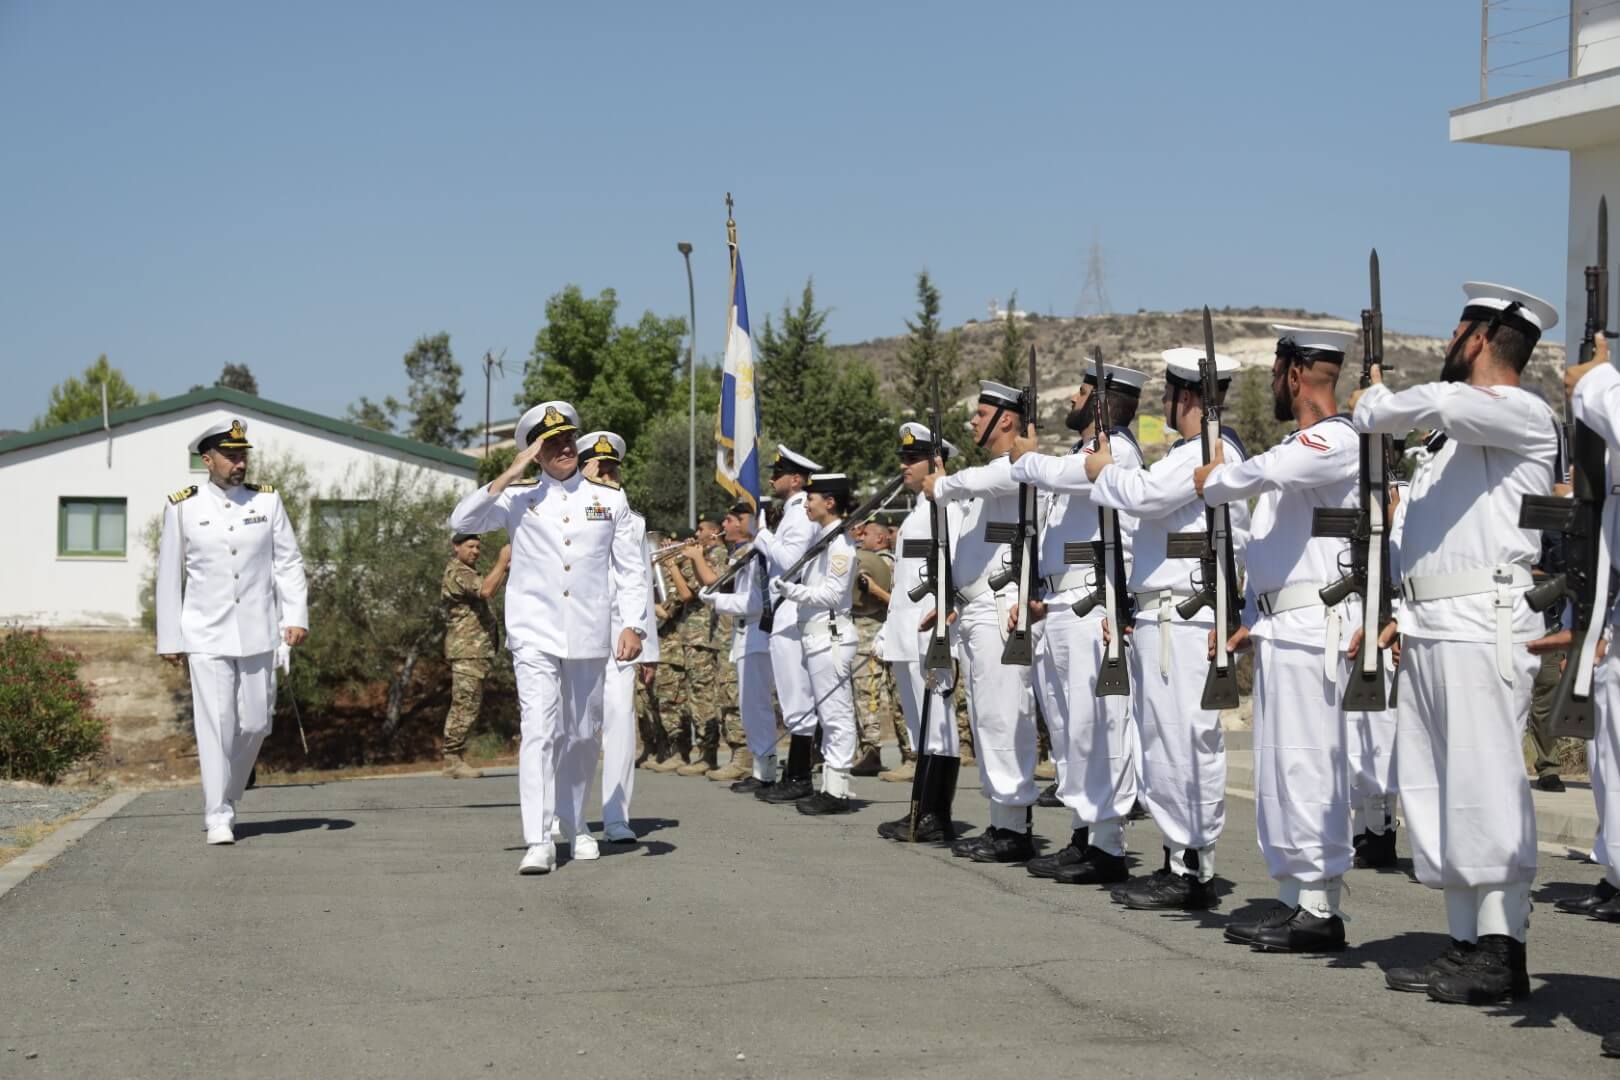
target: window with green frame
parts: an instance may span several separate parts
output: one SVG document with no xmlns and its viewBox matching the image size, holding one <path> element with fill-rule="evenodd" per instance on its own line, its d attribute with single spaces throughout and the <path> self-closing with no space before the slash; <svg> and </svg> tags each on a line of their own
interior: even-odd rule
<svg viewBox="0 0 1620 1080">
<path fill-rule="evenodd" d="M 189 470 L 195 472 L 205 472 L 207 468 L 206 464 L 203 460 L 201 454 L 194 452 L 189 453 Z"/>
<path fill-rule="evenodd" d="M 367 500 L 330 499 L 317 499 L 312 501 L 311 507 L 315 529 L 320 538 L 330 542 L 335 541 L 359 526 L 370 504 Z"/>
<path fill-rule="evenodd" d="M 103 557 L 121 557 L 126 554 L 127 538 L 127 502 L 124 498 L 62 497 L 59 501 L 58 556 Z"/>
</svg>

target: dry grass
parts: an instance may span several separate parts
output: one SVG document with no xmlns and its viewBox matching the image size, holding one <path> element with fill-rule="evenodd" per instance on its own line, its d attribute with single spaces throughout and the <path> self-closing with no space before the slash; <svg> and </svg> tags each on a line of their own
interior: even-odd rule
<svg viewBox="0 0 1620 1080">
<path fill-rule="evenodd" d="M 10 846 L 0 846 L 0 867 L 33 847 L 61 825 L 80 815 L 76 813 L 49 823 L 39 820 L 32 821 L 8 830 L 9 836 L 15 839 L 16 843 Z"/>
</svg>

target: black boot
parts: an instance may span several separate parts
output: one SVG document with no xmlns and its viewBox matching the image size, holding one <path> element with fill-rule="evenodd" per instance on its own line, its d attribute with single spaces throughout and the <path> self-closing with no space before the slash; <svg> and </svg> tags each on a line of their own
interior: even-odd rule
<svg viewBox="0 0 1620 1080">
<path fill-rule="evenodd" d="M 772 784 L 751 775 L 729 785 L 729 790 L 738 793 L 754 793 L 771 788 Z"/>
<path fill-rule="evenodd" d="M 1063 884 L 1086 884 L 1101 885 L 1127 882 L 1129 878 L 1126 856 L 1113 854 L 1088 844 L 1078 862 L 1059 868 L 1054 876 L 1054 880 Z"/>
<path fill-rule="evenodd" d="M 1054 878 L 1060 868 L 1080 862 L 1089 846 L 1089 828 L 1083 827 L 1073 831 L 1070 843 L 1058 851 L 1048 854 L 1034 857 L 1027 862 L 1026 869 L 1032 876 L 1044 878 Z"/>
<path fill-rule="evenodd" d="M 1485 1006 L 1509 999 L 1518 1000 L 1529 995 L 1525 944 L 1507 935 L 1483 935 L 1459 970 L 1438 975 L 1429 983 L 1428 994 L 1433 1001 Z"/>
<path fill-rule="evenodd" d="M 850 775 L 858 777 L 876 777 L 883 769 L 881 753 L 878 747 L 874 746 L 868 748 L 858 756 L 850 770 Z"/>
<path fill-rule="evenodd" d="M 1620 1031 L 1615 1031 L 1607 1034 L 1603 1037 L 1600 1047 L 1602 1055 L 1610 1057 L 1620 1057 Z"/>
<path fill-rule="evenodd" d="M 967 856 L 974 861 L 983 862 L 1006 863 L 1024 862 L 1034 856 L 1034 848 L 1031 834 L 1027 831 L 990 827 L 983 838 L 983 842 L 972 850 Z"/>
<path fill-rule="evenodd" d="M 799 813 L 810 816 L 820 816 L 852 813 L 854 809 L 849 798 L 834 796 L 823 789 L 797 801 L 795 805 Z"/>
<path fill-rule="evenodd" d="M 1369 830 L 1357 835 L 1354 839 L 1354 865 L 1359 868 L 1387 868 L 1395 865 L 1397 861 L 1395 828 L 1392 824 L 1382 833 L 1374 833 Z"/>
<path fill-rule="evenodd" d="M 1278 926 L 1288 921 L 1296 909 L 1280 902 L 1275 906 L 1270 908 L 1258 916 L 1239 920 L 1235 918 L 1228 923 L 1224 931 L 1224 940 L 1236 944 L 1252 944 L 1256 933 L 1263 928 Z"/>
<path fill-rule="evenodd" d="M 1124 903 L 1123 897 L 1126 890 L 1134 886 L 1169 876 L 1171 872 L 1169 866 L 1169 848 L 1163 848 L 1164 858 L 1161 868 L 1157 869 L 1150 874 L 1127 879 L 1110 890 L 1111 899 L 1117 903 Z"/>
<path fill-rule="evenodd" d="M 1169 868 L 1169 851 L 1166 847 L 1165 867 L 1162 873 L 1124 885 L 1115 895 L 1115 900 L 1127 907 L 1138 910 L 1204 910 L 1214 906 L 1215 898 L 1209 883 L 1198 879 L 1198 852 L 1188 849 L 1183 857 L 1189 872 L 1183 873 L 1174 871 Z"/>
<path fill-rule="evenodd" d="M 1421 966 L 1392 968 L 1386 972 L 1386 985 L 1392 989 L 1405 992 L 1427 992 L 1435 978 L 1461 971 L 1475 948 L 1473 943 L 1453 939 L 1435 959 Z"/>
<path fill-rule="evenodd" d="M 1043 789 L 1037 799 L 1037 805 L 1052 808 L 1060 808 L 1064 806 L 1057 794 L 1057 786 L 1055 782 Z"/>
<path fill-rule="evenodd" d="M 1591 891 L 1580 896 L 1557 901 L 1553 906 L 1559 911 L 1572 914 L 1592 914 L 1593 910 L 1613 899 L 1620 894 L 1606 879 L 1601 879 Z"/>
<path fill-rule="evenodd" d="M 1592 918 L 1612 922 L 1620 922 L 1620 895 L 1614 895 L 1609 899 L 1592 907 L 1588 913 Z"/>
<path fill-rule="evenodd" d="M 770 803 L 791 803 L 810 796 L 814 793 L 811 777 L 811 757 L 813 746 L 813 737 L 806 735 L 793 735 L 790 739 L 790 745 L 786 763 L 776 783 L 755 792 L 755 797 Z"/>
<path fill-rule="evenodd" d="M 1343 951 L 1346 946 L 1343 920 L 1339 915 L 1318 916 L 1301 908 L 1295 908 L 1285 921 L 1272 925 L 1264 925 L 1256 929 L 1250 943 L 1256 950 L 1264 952 L 1321 953 Z"/>
</svg>

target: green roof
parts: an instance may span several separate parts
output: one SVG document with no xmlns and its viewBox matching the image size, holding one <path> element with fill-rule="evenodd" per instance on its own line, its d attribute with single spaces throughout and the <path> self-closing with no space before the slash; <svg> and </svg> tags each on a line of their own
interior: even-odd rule
<svg viewBox="0 0 1620 1080">
<path fill-rule="evenodd" d="M 466 454 L 400 436 L 373 430 L 347 421 L 335 419 L 232 389 L 218 386 L 203 388 L 186 394 L 111 412 L 107 425 L 113 428 L 152 417 L 178 412 L 199 405 L 218 403 L 271 416 L 325 432 L 341 439 L 372 445 L 450 466 L 469 475 L 477 475 L 478 460 Z M 19 434 L 0 440 L 0 458 L 11 452 L 103 430 L 102 419 L 98 416 L 38 431 Z"/>
</svg>

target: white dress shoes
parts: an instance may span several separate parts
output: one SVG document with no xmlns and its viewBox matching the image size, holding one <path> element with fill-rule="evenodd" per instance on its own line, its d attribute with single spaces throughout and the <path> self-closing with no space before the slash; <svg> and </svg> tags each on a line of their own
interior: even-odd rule
<svg viewBox="0 0 1620 1080">
<path fill-rule="evenodd" d="M 598 843 L 594 836 L 587 832 L 582 832 L 572 838 L 571 845 L 571 855 L 574 860 L 583 861 L 592 861 L 600 858 L 600 852 Z"/>
<path fill-rule="evenodd" d="M 547 874 L 557 868 L 556 846 L 552 843 L 548 842 L 530 846 L 520 864 L 520 874 L 529 875 Z"/>
<path fill-rule="evenodd" d="M 636 833 L 624 822 L 607 822 L 604 827 L 604 839 L 610 843 L 635 843 L 638 839 Z"/>
<path fill-rule="evenodd" d="M 206 843 L 210 845 L 227 845 L 234 844 L 235 840 L 234 834 L 231 824 L 222 824 L 207 828 Z"/>
</svg>

